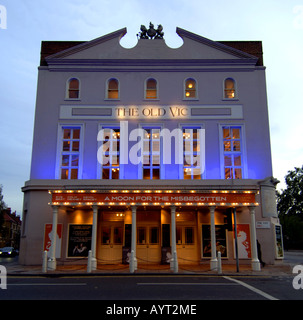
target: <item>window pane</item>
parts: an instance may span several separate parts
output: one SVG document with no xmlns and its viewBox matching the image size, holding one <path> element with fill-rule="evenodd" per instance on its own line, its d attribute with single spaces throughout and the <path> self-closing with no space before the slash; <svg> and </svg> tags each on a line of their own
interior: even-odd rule
<svg viewBox="0 0 303 320">
<path fill-rule="evenodd" d="M 114 90 L 118 90 L 118 80 L 114 79 L 110 79 L 108 85 L 108 89 Z"/>
<path fill-rule="evenodd" d="M 138 230 L 137 235 L 137 243 L 140 244 L 145 244 L 146 242 L 146 228 L 144 227 L 140 227 L 136 230 Z"/>
<path fill-rule="evenodd" d="M 109 169 L 107 168 L 103 168 L 102 173 L 102 179 L 109 179 Z"/>
<path fill-rule="evenodd" d="M 155 152 L 159 152 L 160 150 L 160 141 L 153 141 L 152 146 L 152 151 Z"/>
<path fill-rule="evenodd" d="M 71 129 L 63 129 L 63 139 L 70 139 L 71 137 Z"/>
<path fill-rule="evenodd" d="M 236 168 L 234 169 L 235 173 L 235 179 L 242 179 L 242 169 L 240 168 Z"/>
<path fill-rule="evenodd" d="M 73 139 L 80 139 L 80 129 L 73 129 Z"/>
<path fill-rule="evenodd" d="M 233 169 L 231 168 L 225 168 L 225 179 L 232 179 L 233 177 Z"/>
<path fill-rule="evenodd" d="M 69 155 L 63 155 L 62 158 L 62 166 L 69 166 Z"/>
<path fill-rule="evenodd" d="M 143 171 L 143 179 L 150 179 L 150 169 L 148 168 L 144 168 Z"/>
<path fill-rule="evenodd" d="M 241 151 L 240 145 L 240 141 L 234 141 L 233 144 L 233 151 Z"/>
<path fill-rule="evenodd" d="M 188 168 L 184 168 L 183 172 L 184 174 L 184 179 L 187 180 L 192 178 L 192 169 Z"/>
<path fill-rule="evenodd" d="M 160 163 L 160 155 L 153 155 L 152 157 L 152 161 L 153 165 L 159 165 Z"/>
<path fill-rule="evenodd" d="M 232 157 L 229 155 L 225 155 L 224 158 L 224 166 L 232 166 Z"/>
<path fill-rule="evenodd" d="M 61 179 L 68 179 L 68 169 L 61 169 Z"/>
<path fill-rule="evenodd" d="M 229 128 L 223 128 L 223 138 L 226 139 L 230 139 L 230 132 Z"/>
<path fill-rule="evenodd" d="M 225 141 L 223 142 L 224 146 L 224 151 L 231 151 L 231 142 L 229 141 Z"/>
<path fill-rule="evenodd" d="M 122 244 L 123 242 L 123 231 L 122 227 L 115 227 L 114 230 L 114 244 Z"/>
<path fill-rule="evenodd" d="M 72 146 L 72 151 L 79 151 L 79 141 L 73 141 Z"/>
<path fill-rule="evenodd" d="M 159 228 L 157 227 L 151 227 L 150 230 L 150 244 L 158 244 L 159 242 Z"/>
<path fill-rule="evenodd" d="M 115 169 L 114 167 L 112 170 L 112 179 L 119 179 L 119 168 Z"/>
<path fill-rule="evenodd" d="M 102 244 L 110 244 L 110 227 L 102 227 L 101 232 L 102 232 L 101 241 Z"/>
<path fill-rule="evenodd" d="M 153 179 L 160 179 L 160 169 L 158 168 L 154 169 L 153 170 Z"/>
<path fill-rule="evenodd" d="M 155 79 L 148 79 L 147 82 L 147 86 L 146 84 L 147 89 L 156 89 L 157 85 L 157 83 Z"/>
<path fill-rule="evenodd" d="M 79 89 L 79 81 L 76 79 L 71 79 L 69 82 L 69 89 Z"/>
<path fill-rule="evenodd" d="M 180 227 L 176 227 L 176 242 L 177 244 L 181 244 L 182 242 L 182 228 Z"/>
<path fill-rule="evenodd" d="M 71 179 L 78 179 L 78 169 L 71 169 Z"/>
<path fill-rule="evenodd" d="M 239 156 L 234 156 L 234 165 L 237 166 L 241 166 L 242 165 L 241 160 L 241 155 L 237 155 Z"/>
<path fill-rule="evenodd" d="M 147 89 L 146 94 L 146 99 L 156 99 L 157 97 L 157 92 L 158 91 L 154 90 Z"/>
<path fill-rule="evenodd" d="M 185 230 L 185 244 L 193 244 L 194 242 L 194 231 L 192 227 L 186 227 Z"/>
<path fill-rule="evenodd" d="M 233 128 L 232 131 L 232 138 L 235 139 L 240 139 L 240 128 Z"/>
<path fill-rule="evenodd" d="M 79 164 L 79 156 L 77 155 L 72 155 L 72 161 L 71 166 L 78 166 Z"/>
</svg>

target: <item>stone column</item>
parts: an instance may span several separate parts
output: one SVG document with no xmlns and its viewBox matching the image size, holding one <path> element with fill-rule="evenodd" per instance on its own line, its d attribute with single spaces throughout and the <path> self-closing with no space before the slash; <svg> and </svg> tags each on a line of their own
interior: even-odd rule
<svg viewBox="0 0 303 320">
<path fill-rule="evenodd" d="M 170 262 L 170 269 L 174 271 L 174 273 L 178 273 L 178 264 L 176 246 L 176 210 L 175 206 L 171 206 L 171 252 L 172 258 Z"/>
<path fill-rule="evenodd" d="M 209 208 L 210 212 L 211 224 L 211 252 L 210 269 L 213 270 L 217 270 L 218 264 L 216 250 L 216 242 L 215 223 L 215 215 L 214 217 L 215 211 L 215 207 L 213 206 Z"/>
<path fill-rule="evenodd" d="M 258 259 L 257 246 L 256 230 L 255 217 L 255 207 L 249 207 L 250 215 L 250 224 L 251 244 L 251 262 L 252 270 L 255 271 L 259 271 L 261 270 L 260 265 L 260 263 Z"/>
<path fill-rule="evenodd" d="M 47 269 L 51 271 L 54 270 L 56 270 L 56 244 L 57 230 L 58 212 L 59 206 L 54 206 L 56 205 L 52 206 L 53 212 L 52 230 L 51 241 L 51 245 L 49 255 L 50 256 L 47 263 Z"/>
<path fill-rule="evenodd" d="M 97 268 L 96 249 L 97 241 L 97 232 L 98 214 L 98 209 L 99 207 L 97 205 L 93 205 L 92 207 L 93 211 L 93 217 L 92 232 L 91 249 L 92 253 L 91 264 L 91 268 L 92 270 L 96 270 Z"/>
</svg>

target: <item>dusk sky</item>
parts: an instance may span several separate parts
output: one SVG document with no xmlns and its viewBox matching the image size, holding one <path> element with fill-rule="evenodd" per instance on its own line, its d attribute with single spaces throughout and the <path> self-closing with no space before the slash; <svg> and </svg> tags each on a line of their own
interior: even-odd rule
<svg viewBox="0 0 303 320">
<path fill-rule="evenodd" d="M 176 26 L 212 40 L 261 40 L 263 44 L 264 62 L 266 73 L 272 149 L 273 176 L 281 181 L 277 189 L 284 188 L 284 176 L 295 167 L 303 167 L 303 136 L 302 132 L 303 104 L 301 100 L 303 96 L 303 0 L 263 0 L 247 1 L 239 0 L 229 1 L 217 0 L 213 1 L 197 0 L 153 0 L 149 1 L 133 0 L 51 0 L 0 0 L 0 151 L 0 183 L 3 187 L 4 202 L 20 215 L 22 214 L 23 194 L 20 190 L 25 181 L 29 180 L 38 68 L 40 57 L 41 41 L 48 40 L 88 41 L 125 27 L 128 33 L 121 39 L 121 45 L 129 48 L 135 46 L 137 42 L 136 34 L 140 31 L 140 24 L 148 26 L 150 21 L 156 26 L 162 23 L 166 45 L 176 48 L 182 45 L 182 40 L 176 33 Z"/>
</svg>

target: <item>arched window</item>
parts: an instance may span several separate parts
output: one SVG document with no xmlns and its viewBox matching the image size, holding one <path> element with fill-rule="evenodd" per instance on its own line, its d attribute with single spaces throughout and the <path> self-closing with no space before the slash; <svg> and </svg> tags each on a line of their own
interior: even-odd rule
<svg viewBox="0 0 303 320">
<path fill-rule="evenodd" d="M 148 99 L 156 99 L 158 98 L 157 87 L 157 81 L 154 79 L 151 78 L 146 81 L 146 85 L 145 98 Z"/>
<path fill-rule="evenodd" d="M 79 99 L 80 95 L 80 84 L 79 80 L 75 78 L 72 78 L 68 80 L 67 89 L 67 98 L 70 99 Z"/>
<path fill-rule="evenodd" d="M 194 79 L 190 78 L 185 80 L 185 99 L 193 99 L 197 98 L 197 93 L 196 91 L 197 87 L 196 82 Z"/>
<path fill-rule="evenodd" d="M 231 78 L 226 78 L 224 82 L 224 98 L 227 99 L 232 99 L 236 98 L 236 89 L 235 80 Z"/>
<path fill-rule="evenodd" d="M 119 81 L 117 79 L 111 78 L 113 79 L 109 79 L 107 85 L 107 99 L 119 99 Z"/>
</svg>

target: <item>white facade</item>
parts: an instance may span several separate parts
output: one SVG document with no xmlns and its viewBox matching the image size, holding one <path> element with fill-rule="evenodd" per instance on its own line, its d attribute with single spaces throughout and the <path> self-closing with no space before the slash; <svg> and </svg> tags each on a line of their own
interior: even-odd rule
<svg viewBox="0 0 303 320">
<path fill-rule="evenodd" d="M 265 74 L 262 58 L 262 47 L 260 42 L 221 43 L 212 41 L 177 27 L 177 32 L 184 42 L 180 48 L 174 49 L 168 47 L 163 39 L 140 39 L 135 48 L 125 49 L 118 43 L 127 30 L 122 29 L 91 41 L 79 43 L 43 42 L 39 70 L 31 174 L 24 187 L 24 224 L 21 244 L 20 261 L 25 264 L 40 264 L 45 242 L 46 225 L 58 225 L 57 250 L 52 249 L 48 252 L 53 261 L 74 260 L 73 250 L 83 244 L 91 249 L 95 263 L 123 263 L 132 249 L 139 267 L 141 262 L 164 262 L 176 252 L 179 264 L 210 261 L 210 266 L 215 267 L 217 251 L 220 250 L 226 262 L 233 263 L 235 258 L 233 232 L 226 229 L 228 209 L 236 208 L 240 255 L 242 263 L 251 263 L 254 270 L 259 268 L 256 240 L 261 244 L 263 261 L 273 263 L 283 257 L 276 236 L 280 228 L 275 205 L 275 181 L 272 177 L 272 172 Z M 76 256 L 85 257 L 83 251 Z"/>
</svg>

